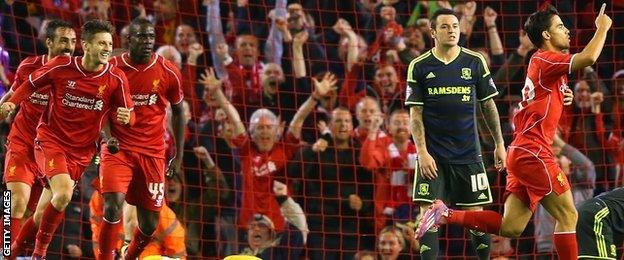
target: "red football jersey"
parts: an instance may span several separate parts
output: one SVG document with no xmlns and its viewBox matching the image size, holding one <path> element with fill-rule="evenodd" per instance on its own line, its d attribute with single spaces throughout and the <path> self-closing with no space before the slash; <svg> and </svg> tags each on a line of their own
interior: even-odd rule
<svg viewBox="0 0 624 260">
<path fill-rule="evenodd" d="M 523 95 L 523 99 L 520 103 L 520 109 L 514 118 L 515 131 L 513 144 L 529 141 L 536 142 L 544 147 L 550 149 L 563 109 L 563 94 L 565 90 L 569 88 L 567 74 L 571 73 L 571 55 L 557 52 L 545 51 L 538 51 L 531 58 L 527 71 L 527 76 L 525 81 L 525 85 L 522 91 Z"/>
<path fill-rule="evenodd" d="M 166 108 L 169 103 L 178 104 L 184 100 L 180 71 L 174 64 L 160 55 L 154 54 L 149 62 L 145 64 L 133 64 L 128 53 L 124 53 L 110 61 L 124 72 L 130 83 L 130 91 L 134 106 L 134 111 L 137 119 L 134 125 L 130 128 L 116 124 L 111 124 L 111 135 L 119 140 L 121 149 L 132 151 L 155 157 L 165 158 L 165 126 Z"/>
<path fill-rule="evenodd" d="M 239 222 L 243 226 L 247 225 L 249 221 L 253 219 L 253 214 L 260 213 L 268 216 L 274 222 L 276 229 L 282 230 L 285 224 L 284 219 L 280 212 L 280 205 L 278 205 L 273 192 L 273 180 L 277 177 L 285 177 L 285 169 L 287 161 L 291 158 L 298 149 L 300 140 L 298 139 L 289 132 L 287 132 L 283 140 L 276 143 L 271 151 L 266 153 L 262 153 L 257 150 L 247 134 L 243 134 L 234 139 L 234 143 L 240 150 L 243 179 L 243 197 Z"/>
<path fill-rule="evenodd" d="M 19 104 L 20 109 L 14 119 L 8 138 L 9 142 L 20 142 L 27 145 L 32 145 L 36 136 L 36 127 L 39 122 L 40 118 L 48 103 L 49 97 L 49 91 L 36 91 L 30 95 L 30 97 Z M 15 92 L 23 82 L 28 81 L 28 76 L 34 71 L 42 67 L 48 60 L 47 55 L 42 55 L 40 56 L 32 56 L 23 60 L 18 67 L 15 79 L 11 88 L 11 90 Z"/>
<path fill-rule="evenodd" d="M 52 140 L 65 147 L 79 149 L 86 149 L 95 144 L 100 135 L 101 126 L 111 110 L 115 110 L 119 107 L 133 108 L 126 77 L 120 70 L 109 63 L 105 64 L 102 70 L 95 72 L 86 71 L 81 64 L 82 57 L 58 56 L 47 63 L 41 68 L 33 72 L 29 77 L 29 81 L 23 83 L 9 101 L 13 103 L 18 103 L 35 90 L 42 91 L 50 90 L 49 104 L 46 109 L 37 128 L 37 139 L 43 139 Z"/>
</svg>

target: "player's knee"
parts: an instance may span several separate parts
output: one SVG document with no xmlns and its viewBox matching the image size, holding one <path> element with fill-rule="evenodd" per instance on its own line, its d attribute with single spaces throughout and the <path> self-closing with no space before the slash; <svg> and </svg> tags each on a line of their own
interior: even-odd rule
<svg viewBox="0 0 624 260">
<path fill-rule="evenodd" d="M 104 217 L 107 221 L 114 222 L 120 220 L 123 204 L 123 200 L 124 200 L 123 196 L 119 196 L 118 194 L 105 194 Z"/>
<path fill-rule="evenodd" d="M 524 228 L 523 227 L 509 226 L 503 226 L 500 231 L 500 235 L 504 237 L 513 238 L 517 238 L 521 236 L 524 230 Z"/>
<path fill-rule="evenodd" d="M 28 201 L 26 198 L 20 197 L 12 197 L 11 200 L 11 213 L 12 217 L 18 218 L 22 218 L 26 211 Z"/>
<path fill-rule="evenodd" d="M 558 224 L 565 228 L 567 230 L 575 229 L 578 218 L 578 213 L 575 208 L 570 208 L 572 209 L 567 209 L 563 211 L 559 214 L 555 218 Z"/>
<path fill-rule="evenodd" d="M 55 193 L 52 198 L 51 203 L 57 210 L 64 210 L 70 202 L 73 194 L 72 190 L 69 190 L 69 192 L 65 191 Z"/>
</svg>

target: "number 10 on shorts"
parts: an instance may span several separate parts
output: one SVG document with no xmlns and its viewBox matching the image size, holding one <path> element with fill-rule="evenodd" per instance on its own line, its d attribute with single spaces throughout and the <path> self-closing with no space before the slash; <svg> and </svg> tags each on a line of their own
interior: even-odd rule
<svg viewBox="0 0 624 260">
<path fill-rule="evenodd" d="M 487 175 L 484 173 L 478 173 L 478 174 L 470 176 L 471 180 L 472 193 L 473 192 L 475 192 L 485 190 L 488 188 L 488 182 Z"/>
</svg>

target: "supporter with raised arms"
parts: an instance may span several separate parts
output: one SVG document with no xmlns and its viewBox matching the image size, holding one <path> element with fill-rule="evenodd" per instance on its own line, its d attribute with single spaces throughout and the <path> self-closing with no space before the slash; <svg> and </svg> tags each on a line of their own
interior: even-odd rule
<svg viewBox="0 0 624 260">
<path fill-rule="evenodd" d="M 83 172 L 96 151 L 96 142 L 100 136 L 102 126 L 112 109 L 116 108 L 115 122 L 122 125 L 133 125 L 135 119 L 128 81 L 122 71 L 108 63 L 113 46 L 112 35 L 114 28 L 108 21 L 93 20 L 84 24 L 81 30 L 81 43 L 85 54 L 81 57 L 58 56 L 30 75 L 28 80 L 20 86 L 9 100 L 2 103 L 0 107 L 0 118 L 4 118 L 15 109 L 16 104 L 20 103 L 35 91 L 50 89 L 49 105 L 40 120 L 35 141 L 35 158 L 40 169 L 47 178 L 49 186 L 42 194 L 34 218 L 41 218 L 33 255 L 35 259 L 45 257 L 48 246 L 56 229 L 62 220 L 64 211 L 71 199 L 76 181 L 80 180 Z"/>
<path fill-rule="evenodd" d="M 557 164 L 551 148 L 556 129 L 563 110 L 563 105 L 572 105 L 573 95 L 568 85 L 567 74 L 594 64 L 602 51 L 612 20 L 604 12 L 607 4 L 603 4 L 595 21 L 597 29 L 594 36 L 581 52 L 573 55 L 567 52 L 570 47 L 570 35 L 554 7 L 550 6 L 545 10 L 533 13 L 525 24 L 525 30 L 533 43 L 540 49 L 531 58 L 523 91 L 523 100 L 520 104 L 520 110 L 514 118 L 515 131 L 506 162 L 508 171 L 506 191 L 509 195 L 505 201 L 505 210 L 503 216 L 493 211 L 465 211 L 448 209 L 442 201 L 436 200 L 430 209 L 423 215 L 416 235 L 421 236 L 434 226 L 446 223 L 454 224 L 484 232 L 498 234 L 508 237 L 517 237 L 521 235 L 539 203 L 556 219 L 554 234 L 554 243 L 559 259 L 576 259 L 578 255 L 576 233 L 577 212 L 574 206 L 570 185 L 567 178 Z"/>
<path fill-rule="evenodd" d="M 240 150 L 242 165 L 242 202 L 239 220 L 239 225 L 243 228 L 252 218 L 253 214 L 260 213 L 266 215 L 273 220 L 278 231 L 283 230 L 285 222 L 280 213 L 279 206 L 272 194 L 273 179 L 285 178 L 284 167 L 286 163 L 298 149 L 301 135 L 301 130 L 304 120 L 318 102 L 317 100 L 325 96 L 330 91 L 334 89 L 335 77 L 328 75 L 320 82 L 313 78 L 315 89 L 313 93 L 299 108 L 292 120 L 284 137 L 280 142 L 281 128 L 277 116 L 267 109 L 256 110 L 250 117 L 249 133 L 247 133 L 244 125 L 236 109 L 230 102 L 221 89 L 222 81 L 215 77 L 214 71 L 211 69 L 202 75 L 200 82 L 204 84 L 207 90 L 216 100 L 234 126 L 232 130 L 233 142 Z"/>
</svg>

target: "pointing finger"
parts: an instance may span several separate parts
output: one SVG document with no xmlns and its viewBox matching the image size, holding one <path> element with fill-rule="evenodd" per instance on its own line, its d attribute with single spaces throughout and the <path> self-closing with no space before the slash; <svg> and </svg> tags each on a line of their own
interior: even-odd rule
<svg viewBox="0 0 624 260">
<path fill-rule="evenodd" d="M 599 16 L 603 15 L 606 8 L 606 3 L 603 3 L 599 12 L 598 16 Z"/>
</svg>

